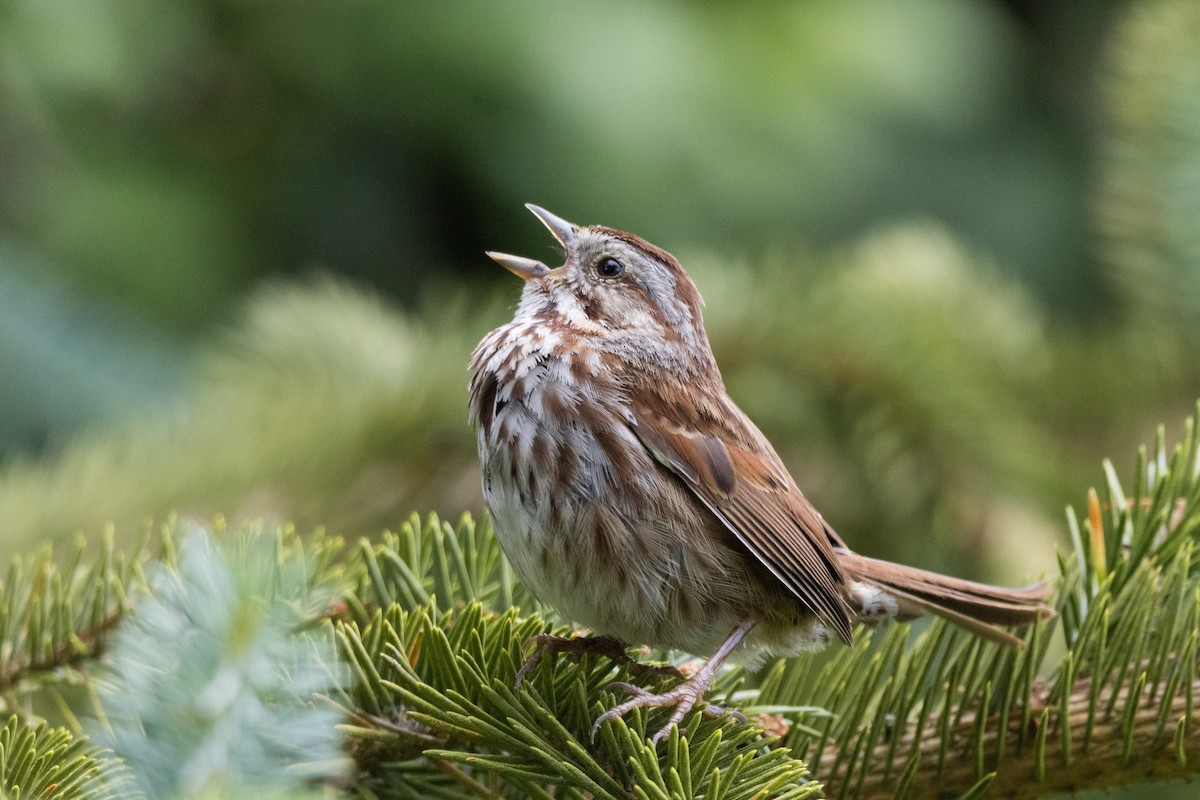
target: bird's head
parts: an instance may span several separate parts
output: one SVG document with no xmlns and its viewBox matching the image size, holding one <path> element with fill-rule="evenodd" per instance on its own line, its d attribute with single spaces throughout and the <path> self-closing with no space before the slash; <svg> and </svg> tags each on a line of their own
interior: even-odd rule
<svg viewBox="0 0 1200 800">
<path fill-rule="evenodd" d="M 646 349 L 649 344 L 688 349 L 693 357 L 709 362 L 711 355 L 701 316 L 702 301 L 693 281 L 671 254 L 633 234 L 601 226 L 580 226 L 569 222 L 531 203 L 528 208 L 550 231 L 564 249 L 565 262 L 555 269 L 537 260 L 490 251 L 489 257 L 526 281 L 516 318 L 552 318 L 583 333 L 594 333 L 616 351 L 626 351 L 630 347 Z"/>
</svg>

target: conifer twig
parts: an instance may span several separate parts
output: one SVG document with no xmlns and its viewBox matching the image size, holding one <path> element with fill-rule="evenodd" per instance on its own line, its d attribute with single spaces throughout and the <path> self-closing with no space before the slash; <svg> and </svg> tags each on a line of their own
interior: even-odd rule
<svg viewBox="0 0 1200 800">
<path fill-rule="evenodd" d="M 1194 697 L 1200 696 L 1200 679 L 1194 679 L 1187 690 L 1177 695 L 1165 710 L 1146 688 L 1131 715 L 1102 720 L 1087 737 L 1086 723 L 1092 701 L 1090 681 L 1080 681 L 1066 703 L 1068 736 L 1064 742 L 1058 710 L 1064 706 L 1050 702 L 1048 687 L 1041 685 L 1032 704 L 1033 730 L 1022 730 L 1021 718 L 1011 718 L 1006 733 L 1004 768 L 997 770 L 985 796 L 1010 800 L 1032 800 L 1052 794 L 1098 787 L 1113 788 L 1138 781 L 1179 779 L 1191 777 L 1200 763 L 1200 736 L 1195 735 L 1195 719 L 1188 714 Z M 919 751 L 918 761 L 908 786 L 908 797 L 917 798 L 963 793 L 978 781 L 969 733 L 977 721 L 977 713 L 968 713 L 956 728 L 943 768 L 937 769 L 941 741 L 934 724 L 918 743 L 907 734 L 899 744 L 900 752 Z M 898 775 L 885 773 L 887 742 L 880 742 L 869 760 L 872 765 L 855 797 L 859 800 L 890 800 L 895 797 Z M 997 752 L 997 720 L 994 714 L 986 719 L 987 731 L 978 745 L 987 753 Z M 1125 707 L 1129 692 L 1127 686 L 1118 690 L 1114 699 L 1111 686 L 1100 689 L 1096 705 L 1105 706 L 1114 700 L 1117 707 Z M 828 798 L 841 797 L 844 780 L 829 774 L 823 776 Z M 1038 727 L 1045 711 L 1050 722 L 1043 738 Z"/>
</svg>

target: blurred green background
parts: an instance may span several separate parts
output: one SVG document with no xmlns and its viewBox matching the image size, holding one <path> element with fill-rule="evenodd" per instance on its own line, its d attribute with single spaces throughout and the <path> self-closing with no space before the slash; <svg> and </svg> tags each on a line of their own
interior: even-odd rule
<svg viewBox="0 0 1200 800">
<path fill-rule="evenodd" d="M 466 362 L 474 342 L 509 315 L 520 287 L 481 254 L 487 248 L 553 259 L 552 241 L 521 204 L 534 201 L 571 220 L 630 229 L 679 255 L 708 299 L 707 322 L 731 392 L 768 434 L 826 517 L 860 550 L 953 571 L 1021 581 L 1050 570 L 1064 503 L 1078 501 L 1110 455 L 1124 476 L 1160 420 L 1173 438 L 1200 391 L 1200 215 L 1200 24 L 1194 3 L 913 0 L 843 3 L 322 2 L 11 0 L 0 5 L 0 538 L 7 553 L 113 522 L 123 531 L 166 513 L 274 516 L 357 535 L 395 524 L 411 511 L 481 509 L 472 435 L 465 422 Z"/>
</svg>

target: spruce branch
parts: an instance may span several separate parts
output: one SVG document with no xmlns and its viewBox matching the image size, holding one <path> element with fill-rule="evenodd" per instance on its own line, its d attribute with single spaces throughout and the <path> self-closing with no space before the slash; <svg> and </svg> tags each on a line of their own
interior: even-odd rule
<svg viewBox="0 0 1200 800">
<path fill-rule="evenodd" d="M 209 532 L 194 525 L 180 541 L 178 565 L 149 568 L 148 592 L 120 624 L 102 670 L 95 674 L 104 716 L 92 726 L 94 740 L 115 750 L 149 796 L 191 796 L 199 792 L 252 790 L 298 791 L 310 780 L 340 778 L 345 768 L 335 732 L 335 713 L 326 706 L 313 704 L 314 693 L 334 689 L 343 679 L 334 656 L 328 626 L 298 633 L 296 622 L 328 604 L 333 593 L 305 558 L 297 538 L 289 529 L 226 531 L 220 545 Z M 325 552 L 323 536 L 318 538 L 316 553 Z"/>
<path fill-rule="evenodd" d="M 74 737 L 66 730 L 42 724 L 31 726 L 19 721 L 14 715 L 0 730 L 0 795 L 9 800 L 114 800 L 122 799 L 135 800 L 141 796 L 129 780 L 129 776 L 120 763 L 91 749 L 84 739 Z"/>
<path fill-rule="evenodd" d="M 10 712 L 22 713 L 25 706 L 21 699 L 41 682 L 58 680 L 64 668 L 76 668 L 99 657 L 109 642 L 112 629 L 130 607 L 132 597 L 144 588 L 143 563 L 149 558 L 145 542 L 128 554 L 115 552 L 113 531 L 110 527 L 100 538 L 97 552 L 91 553 L 84 537 L 78 537 L 58 560 L 52 548 L 45 548 L 32 558 L 14 558 L 0 585 L 0 691 Z M 163 527 L 159 559 L 171 564 L 170 525 Z"/>
<path fill-rule="evenodd" d="M 1194 773 L 1200 749 L 1195 717 L 1197 637 L 1200 633 L 1200 453 L 1200 435 L 1190 419 L 1182 443 L 1168 450 L 1161 429 L 1153 456 L 1142 453 L 1128 492 L 1107 463 L 1103 492 L 1090 491 L 1082 525 L 1073 511 L 1067 512 L 1074 550 L 1062 556 L 1057 596 L 1058 617 L 1029 629 L 1023 650 L 1001 649 L 937 622 L 910 644 L 904 626 L 867 633 L 859 647 L 834 653 L 825 660 L 799 659 L 777 663 L 763 680 L 757 701 L 766 704 L 816 703 L 833 714 L 783 739 L 810 766 L 831 797 L 877 798 L 967 793 L 986 784 L 988 797 L 1033 798 L 1055 791 L 1116 786 L 1149 778 L 1185 777 Z M 1051 640 L 1060 634 L 1067 649 L 1057 666 L 1046 663 Z"/>
<path fill-rule="evenodd" d="M 343 657 L 351 663 L 356 679 L 354 689 L 338 698 L 352 714 L 353 724 L 344 727 L 366 776 L 362 783 L 377 796 L 401 798 L 428 792 L 440 796 L 468 787 L 484 796 L 624 798 L 628 796 L 742 798 L 754 796 L 802 799 L 818 796 L 819 786 L 807 781 L 805 766 L 763 735 L 760 727 L 693 714 L 661 751 L 646 740 L 658 716 L 636 713 L 603 728 L 594 742 L 590 735 L 592 721 L 603 708 L 617 701 L 617 694 L 604 688 L 615 678 L 647 682 L 647 672 L 615 673 L 611 659 L 584 656 L 579 663 L 548 661 L 517 691 L 513 682 L 528 638 L 550 627 L 538 616 L 521 617 L 515 608 L 500 614 L 485 611 L 477 601 L 444 613 L 433 602 L 412 611 L 395 604 L 377 612 L 364 628 L 351 621 L 338 624 Z M 739 676 L 727 672 L 716 692 L 729 694 Z"/>
</svg>

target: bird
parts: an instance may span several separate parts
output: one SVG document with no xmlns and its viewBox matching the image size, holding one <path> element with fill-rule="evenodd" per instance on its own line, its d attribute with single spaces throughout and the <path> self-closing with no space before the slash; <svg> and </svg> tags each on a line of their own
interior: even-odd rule
<svg viewBox="0 0 1200 800">
<path fill-rule="evenodd" d="M 646 645 L 708 657 L 703 666 L 668 690 L 656 694 L 628 683 L 613 683 L 629 697 L 598 717 L 592 731 L 636 708 L 670 708 L 666 724 L 651 737 L 656 744 L 695 707 L 714 715 L 725 711 L 703 701 L 718 670 L 730 658 L 749 662 L 821 649 L 834 640 L 852 645 L 854 621 L 908 620 L 929 612 L 995 642 L 1019 647 L 1020 639 L 1002 627 L 1027 625 L 1053 614 L 1044 582 L 1012 590 L 867 557 L 852 551 L 801 491 L 770 442 L 728 394 L 703 323 L 701 295 L 674 255 L 636 235 L 600 225 L 577 226 L 531 203 L 528 207 L 563 248 L 564 264 L 553 268 L 538 260 L 492 251 L 486 255 L 524 281 L 513 319 L 486 334 L 470 357 L 469 418 L 476 434 L 485 501 L 500 545 L 516 574 L 538 599 L 591 632 L 591 637 L 538 636 L 535 651 L 518 673 L 518 684 L 549 652 L 595 650 L 620 656 L 626 646 Z"/>
</svg>

